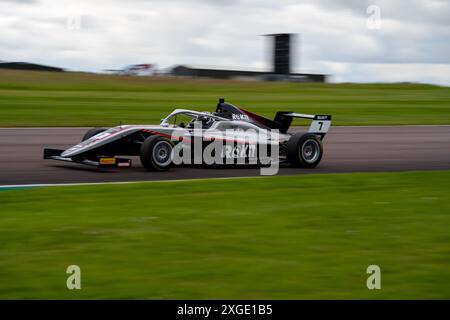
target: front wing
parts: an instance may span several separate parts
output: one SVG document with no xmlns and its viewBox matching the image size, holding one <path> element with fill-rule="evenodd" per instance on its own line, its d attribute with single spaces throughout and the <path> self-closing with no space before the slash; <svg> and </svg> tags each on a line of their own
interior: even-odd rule
<svg viewBox="0 0 450 320">
<path fill-rule="evenodd" d="M 83 158 L 78 159 L 74 158 L 62 157 L 61 154 L 64 150 L 55 149 L 51 149 L 45 148 L 43 156 L 44 159 L 49 159 L 68 162 L 76 163 L 104 168 L 111 167 L 131 167 L 131 159 L 113 157 L 107 156 L 109 157 L 98 156 L 96 161 Z"/>
</svg>

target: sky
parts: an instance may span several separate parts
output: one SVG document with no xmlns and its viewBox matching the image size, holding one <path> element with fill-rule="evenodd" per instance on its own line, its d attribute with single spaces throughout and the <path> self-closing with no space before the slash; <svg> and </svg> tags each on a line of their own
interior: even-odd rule
<svg viewBox="0 0 450 320">
<path fill-rule="evenodd" d="M 259 70 L 271 70 L 270 41 L 264 34 L 283 33 L 296 33 L 293 63 L 294 71 L 329 74 L 332 82 L 420 82 L 450 86 L 450 0 L 295 0 L 41 0 L 0 0 L 0 61 L 24 61 L 56 66 L 78 71 L 98 71 L 121 68 L 127 65 L 141 63 L 156 63 L 161 69 L 180 64 L 210 67 Z"/>
</svg>

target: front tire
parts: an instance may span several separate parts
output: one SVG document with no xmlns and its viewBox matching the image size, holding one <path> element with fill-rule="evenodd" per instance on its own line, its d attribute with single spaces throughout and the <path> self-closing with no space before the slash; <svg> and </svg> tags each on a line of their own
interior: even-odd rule
<svg viewBox="0 0 450 320">
<path fill-rule="evenodd" d="M 150 136 L 145 140 L 141 146 L 140 151 L 140 159 L 143 166 L 149 171 L 165 171 L 169 170 L 172 164 L 172 153 L 173 145 L 172 141 L 166 138 L 158 136 Z"/>
<path fill-rule="evenodd" d="M 320 139 L 317 135 L 309 133 L 304 134 L 302 133 L 297 133 L 290 137 L 287 143 L 287 157 L 290 164 L 295 167 L 312 168 L 316 167 L 321 160 L 323 153 L 323 147 L 322 143 Z"/>
</svg>

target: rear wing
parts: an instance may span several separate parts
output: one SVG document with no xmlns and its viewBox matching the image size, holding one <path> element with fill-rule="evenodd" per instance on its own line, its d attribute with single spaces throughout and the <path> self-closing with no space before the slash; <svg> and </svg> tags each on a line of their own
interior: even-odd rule
<svg viewBox="0 0 450 320">
<path fill-rule="evenodd" d="M 309 119 L 312 120 L 311 124 L 307 132 L 313 133 L 319 135 L 323 139 L 329 129 L 331 125 L 331 119 L 332 119 L 331 115 L 313 115 L 296 113 L 288 112 L 277 112 L 274 121 L 278 123 L 280 126 L 279 130 L 286 133 L 292 122 L 293 118 Z"/>
<path fill-rule="evenodd" d="M 314 115 L 295 113 L 288 111 L 280 111 L 276 113 L 274 120 L 269 119 L 246 110 L 227 103 L 221 97 L 216 109 L 215 115 L 234 120 L 242 120 L 252 122 L 258 125 L 262 125 L 269 129 L 277 129 L 282 133 L 286 133 L 291 125 L 293 118 L 311 119 L 312 122 L 309 128 L 308 132 L 316 134 L 323 139 L 331 124 L 331 115 Z"/>
</svg>

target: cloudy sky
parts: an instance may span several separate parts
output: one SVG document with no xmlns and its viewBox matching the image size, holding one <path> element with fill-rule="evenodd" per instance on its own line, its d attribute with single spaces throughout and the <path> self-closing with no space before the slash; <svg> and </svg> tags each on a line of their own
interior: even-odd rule
<svg viewBox="0 0 450 320">
<path fill-rule="evenodd" d="M 28 61 L 64 67 L 72 70 L 95 71 L 118 68 L 134 63 L 156 63 L 163 68 L 177 64 L 229 68 L 247 68 L 264 71 L 270 68 L 268 39 L 260 35 L 272 33 L 298 33 L 294 65 L 295 71 L 331 74 L 333 82 L 386 82 L 409 81 L 450 85 L 450 0 L 444 0 L 272 0 L 19 0 L 0 0 L 0 61 Z"/>
</svg>

